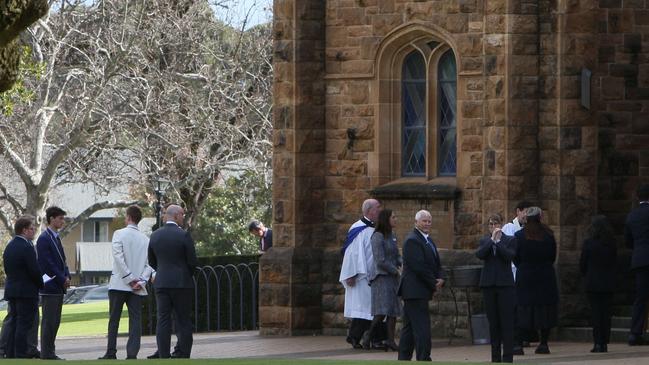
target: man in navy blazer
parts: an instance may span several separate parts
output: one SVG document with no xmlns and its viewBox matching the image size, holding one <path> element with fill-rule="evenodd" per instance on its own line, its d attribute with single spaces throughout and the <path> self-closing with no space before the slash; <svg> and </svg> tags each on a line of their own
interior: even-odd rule
<svg viewBox="0 0 649 365">
<path fill-rule="evenodd" d="M 636 297 L 632 311 L 632 320 L 628 342 L 630 346 L 649 344 L 642 336 L 643 334 L 646 320 L 647 302 L 649 299 L 649 184 L 643 184 L 637 188 L 637 194 L 639 201 L 639 206 L 629 213 L 626 221 L 625 230 L 625 238 L 627 246 L 633 249 L 632 256 L 631 269 L 635 272 L 636 282 Z"/>
<path fill-rule="evenodd" d="M 32 242 L 35 232 L 34 218 L 30 216 L 22 216 L 15 222 L 14 229 L 16 235 L 9 243 L 3 254 L 3 259 L 6 276 L 4 297 L 9 302 L 10 312 L 16 325 L 12 326 L 12 333 L 9 334 L 5 354 L 6 358 L 29 358 L 33 357 L 28 352 L 28 332 L 33 328 L 38 308 L 38 297 L 39 289 L 43 287 L 42 275 L 37 261 L 35 249 Z"/>
<path fill-rule="evenodd" d="M 432 216 L 427 210 L 420 210 L 415 217 L 415 229 L 407 236 L 403 246 L 403 272 L 398 292 L 404 301 L 403 314 L 403 325 L 400 338 L 398 360 L 412 360 L 413 350 L 416 350 L 416 361 L 431 361 L 431 328 L 430 315 L 428 309 L 428 302 L 432 299 L 433 293 L 444 285 L 444 276 L 437 248 L 429 235 L 432 224 Z"/>
<path fill-rule="evenodd" d="M 46 220 L 48 225 L 38 238 L 37 243 L 38 262 L 42 272 L 53 279 L 45 284 L 40 293 L 42 305 L 41 336 L 41 359 L 60 360 L 55 351 L 55 342 L 61 319 L 61 314 L 64 294 L 70 285 L 70 275 L 64 250 L 58 232 L 64 226 L 66 212 L 59 207 L 53 206 L 46 209 Z"/>
<path fill-rule="evenodd" d="M 194 290 L 193 273 L 198 264 L 193 240 L 190 234 L 180 227 L 184 221 L 184 211 L 179 205 L 170 205 L 166 210 L 166 224 L 151 235 L 149 243 L 149 264 L 156 272 L 154 283 L 157 307 L 157 320 L 156 337 L 158 349 L 159 358 L 190 358 L 193 343 L 191 313 Z M 176 332 L 178 340 L 177 348 L 174 354 L 170 354 L 171 331 L 171 314 L 173 310 L 174 315 Z"/>
</svg>

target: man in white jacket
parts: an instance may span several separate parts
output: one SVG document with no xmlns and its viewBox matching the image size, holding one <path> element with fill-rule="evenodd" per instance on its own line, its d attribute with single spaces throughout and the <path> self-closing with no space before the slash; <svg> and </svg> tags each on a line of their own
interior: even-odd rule
<svg viewBox="0 0 649 365">
<path fill-rule="evenodd" d="M 138 224 L 143 216 L 139 207 L 135 206 L 127 207 L 125 222 L 128 227 L 115 231 L 112 241 L 113 265 L 112 273 L 109 285 L 109 309 L 108 340 L 107 351 L 100 359 L 116 359 L 116 341 L 123 305 L 127 304 L 129 319 L 129 332 L 127 344 L 127 359 L 136 359 L 140 348 L 141 334 L 141 316 L 142 298 L 147 295 L 145 285 L 154 271 L 148 264 L 148 252 L 149 238 L 138 230 Z"/>
</svg>

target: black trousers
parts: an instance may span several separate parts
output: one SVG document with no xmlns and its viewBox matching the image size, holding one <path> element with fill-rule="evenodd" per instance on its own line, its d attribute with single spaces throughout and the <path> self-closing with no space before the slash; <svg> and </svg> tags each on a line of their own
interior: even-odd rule
<svg viewBox="0 0 649 365">
<path fill-rule="evenodd" d="M 157 318 L 156 339 L 160 358 L 170 358 L 171 326 L 171 317 L 172 311 L 174 316 L 176 333 L 178 340 L 177 344 L 178 356 L 190 358 L 193 341 L 193 325 L 191 319 L 192 302 L 194 295 L 194 288 L 155 288 L 157 308 Z"/>
<path fill-rule="evenodd" d="M 119 324 L 124 304 L 127 305 L 129 320 L 129 331 L 126 349 L 127 357 L 137 357 L 140 348 L 142 327 L 141 322 L 142 297 L 131 292 L 115 290 L 109 290 L 109 313 L 107 355 L 116 355 L 117 350 L 116 346 Z"/>
<path fill-rule="evenodd" d="M 512 362 L 513 358 L 515 303 L 515 291 L 514 287 L 483 287 L 482 289 L 485 308 L 489 324 L 491 344 L 491 362 Z"/>
<path fill-rule="evenodd" d="M 348 338 L 356 341 L 354 342 L 360 343 L 363 333 L 369 329 L 371 324 L 370 320 L 355 318 L 354 317 L 351 321 L 348 333 Z"/>
<path fill-rule="evenodd" d="M 55 348 L 55 342 L 61 320 L 61 315 L 63 298 L 64 294 L 57 294 L 53 295 L 41 295 L 42 305 L 41 336 L 41 358 L 46 359 L 56 357 Z"/>
<path fill-rule="evenodd" d="M 593 330 L 593 344 L 609 344 L 611 329 L 612 299 L 613 293 L 607 292 L 588 292 L 587 294 L 591 309 L 591 319 Z"/>
<path fill-rule="evenodd" d="M 15 326 L 11 329 L 12 331 L 8 336 L 5 356 L 8 358 L 28 358 L 32 355 L 29 351 L 28 338 L 30 332 L 34 326 L 34 322 L 36 318 L 35 312 L 38 312 L 38 298 L 11 298 L 9 301 L 10 312 L 15 313 Z"/>
<path fill-rule="evenodd" d="M 403 324 L 399 344 L 399 349 L 398 360 L 402 360 L 411 361 L 414 349 L 416 352 L 416 361 L 431 361 L 431 329 L 430 314 L 428 308 L 429 299 L 404 299 L 403 316 Z"/>
<path fill-rule="evenodd" d="M 0 358 L 5 357 L 7 350 L 7 345 L 10 335 L 14 333 L 16 320 L 15 319 L 15 314 L 9 306 L 7 309 L 7 314 L 2 323 L 2 327 L 0 331 Z M 40 316 L 37 309 L 35 313 L 34 323 L 27 336 L 28 352 L 29 355 L 34 356 L 38 354 L 38 329 L 40 320 Z"/>
<path fill-rule="evenodd" d="M 647 310 L 647 303 L 649 300 L 649 267 L 643 267 L 641 268 L 635 269 L 636 287 L 636 295 L 632 311 L 632 320 L 630 332 L 633 335 L 640 336 L 643 334 L 645 326 Z"/>
</svg>

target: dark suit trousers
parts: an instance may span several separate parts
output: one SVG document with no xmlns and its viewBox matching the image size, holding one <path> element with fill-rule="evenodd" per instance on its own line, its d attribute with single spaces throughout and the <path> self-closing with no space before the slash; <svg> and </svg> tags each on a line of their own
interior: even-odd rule
<svg viewBox="0 0 649 365">
<path fill-rule="evenodd" d="M 6 315 L 2 323 L 2 327 L 0 331 L 0 358 L 6 354 L 7 350 L 7 344 L 10 334 L 14 333 L 15 321 L 15 314 L 11 310 L 9 306 Z M 27 336 L 28 354 L 33 355 L 38 354 L 38 328 L 40 320 L 40 316 L 37 309 L 35 313 L 34 323 Z"/>
<path fill-rule="evenodd" d="M 36 318 L 35 312 L 38 312 L 38 299 L 34 298 L 15 298 L 9 300 L 10 311 L 15 312 L 13 331 L 9 333 L 5 350 L 6 357 L 11 358 L 28 358 L 32 355 L 29 351 L 28 338 L 29 333 L 34 326 L 34 322 Z"/>
<path fill-rule="evenodd" d="M 157 322 L 156 337 L 158 348 L 160 358 L 170 358 L 171 327 L 171 314 L 173 310 L 176 332 L 178 341 L 177 345 L 179 356 L 186 357 L 190 357 L 193 340 L 192 332 L 193 326 L 191 319 L 192 302 L 194 295 L 194 288 L 155 288 L 157 308 Z"/>
<path fill-rule="evenodd" d="M 416 357 L 417 361 L 431 361 L 431 325 L 427 299 L 408 299 L 404 300 L 403 315 L 403 324 L 399 344 L 399 349 L 398 360 L 402 360 L 411 361 L 414 349 L 416 352 Z"/>
<path fill-rule="evenodd" d="M 591 320 L 593 328 L 593 344 L 607 344 L 609 343 L 611 328 L 612 302 L 613 292 L 589 292 L 587 294 L 591 308 Z"/>
<path fill-rule="evenodd" d="M 361 339 L 362 339 L 363 333 L 369 329 L 372 321 L 364 319 L 357 318 L 353 318 L 349 328 L 348 337 L 352 339 L 356 342 L 360 343 Z"/>
<path fill-rule="evenodd" d="M 45 359 L 55 357 L 55 341 L 60 324 L 63 298 L 63 294 L 58 295 L 41 295 L 42 305 L 41 337 L 41 358 Z"/>
<path fill-rule="evenodd" d="M 649 267 L 644 267 L 635 269 L 636 287 L 636 295 L 632 311 L 632 322 L 630 331 L 632 335 L 641 336 L 644 331 L 647 313 L 647 303 L 649 300 Z"/>
<path fill-rule="evenodd" d="M 124 304 L 127 304 L 129 319 L 129 332 L 126 350 L 127 357 L 137 357 L 140 348 L 142 327 L 141 322 L 142 297 L 131 292 L 115 290 L 109 290 L 108 294 L 109 298 L 109 311 L 108 336 L 107 355 L 115 355 L 117 351 L 116 346 L 119 324 Z"/>
<path fill-rule="evenodd" d="M 491 344 L 491 356 L 492 362 L 513 362 L 514 324 L 515 292 L 514 287 L 482 287 L 484 303 L 489 325 Z"/>
</svg>

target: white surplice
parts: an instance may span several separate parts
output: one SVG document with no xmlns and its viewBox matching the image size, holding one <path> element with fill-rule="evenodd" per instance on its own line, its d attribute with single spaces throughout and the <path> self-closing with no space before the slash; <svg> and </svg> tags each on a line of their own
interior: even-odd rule
<svg viewBox="0 0 649 365">
<path fill-rule="evenodd" d="M 358 318 L 370 320 L 373 318 L 371 311 L 371 290 L 368 279 L 371 275 L 371 271 L 374 267 L 372 249 L 370 240 L 375 228 L 369 226 L 359 233 L 345 251 L 339 279 L 345 288 L 345 294 L 344 317 L 349 318 Z M 351 287 L 346 284 L 344 280 L 356 276 L 356 281 L 355 285 Z M 351 226 L 350 230 L 365 224 L 360 220 Z"/>
</svg>

